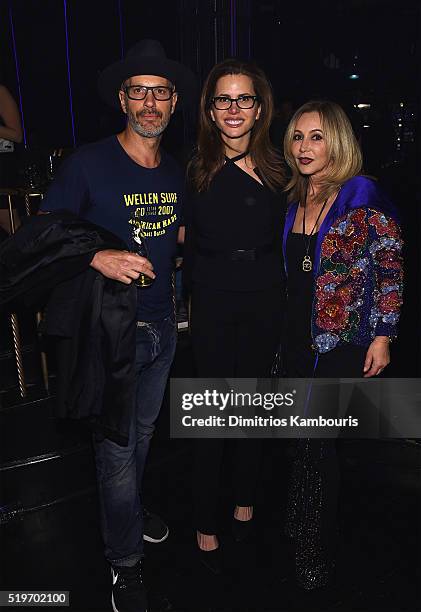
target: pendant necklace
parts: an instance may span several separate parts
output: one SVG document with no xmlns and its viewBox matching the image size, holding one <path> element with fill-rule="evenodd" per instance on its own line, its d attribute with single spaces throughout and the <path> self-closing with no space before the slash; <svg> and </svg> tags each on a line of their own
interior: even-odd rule
<svg viewBox="0 0 421 612">
<path fill-rule="evenodd" d="M 306 199 L 303 212 L 303 227 L 302 231 L 305 248 L 305 252 L 302 263 L 302 268 L 304 272 L 311 272 L 313 265 L 309 252 L 310 244 L 313 233 L 317 226 L 319 220 L 324 210 L 328 200 L 328 198 L 325 200 L 314 225 L 309 235 L 308 236 L 308 240 L 306 240 L 305 227 L 305 214 L 307 201 L 307 197 Z"/>
</svg>

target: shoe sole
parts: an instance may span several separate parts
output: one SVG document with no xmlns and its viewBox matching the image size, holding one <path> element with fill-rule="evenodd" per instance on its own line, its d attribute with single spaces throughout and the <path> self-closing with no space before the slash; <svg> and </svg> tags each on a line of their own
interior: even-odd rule
<svg viewBox="0 0 421 612">
<path fill-rule="evenodd" d="M 115 605 L 114 597 L 113 596 L 113 592 L 112 595 L 111 602 L 112 604 L 113 612 L 119 612 Z"/>
<path fill-rule="evenodd" d="M 165 541 L 168 538 L 169 534 L 169 530 L 168 528 L 165 534 L 162 538 L 158 539 L 155 539 L 150 536 L 146 534 L 143 535 L 143 539 L 148 542 L 153 543 L 161 543 Z"/>
<path fill-rule="evenodd" d="M 111 602 L 112 604 L 113 612 L 119 612 L 118 608 L 115 605 L 114 597 L 113 596 L 113 592 L 112 594 Z M 148 609 L 145 609 L 144 612 L 148 612 Z"/>
</svg>

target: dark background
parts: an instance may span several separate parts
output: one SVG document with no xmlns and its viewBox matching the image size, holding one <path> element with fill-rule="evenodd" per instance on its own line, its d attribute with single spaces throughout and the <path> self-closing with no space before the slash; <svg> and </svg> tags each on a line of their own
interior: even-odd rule
<svg viewBox="0 0 421 612">
<path fill-rule="evenodd" d="M 0 0 L 0 65 L 6 82 L 22 105 L 27 147 L 70 147 L 92 141 L 113 131 L 120 120 L 100 102 L 96 89 L 97 73 L 114 60 L 118 60 L 139 38 L 160 38 L 169 56 L 184 62 L 194 70 L 201 82 L 213 64 L 231 55 L 256 60 L 267 73 L 272 82 L 281 119 L 301 103 L 315 96 L 332 98 L 345 106 L 363 137 L 374 170 L 386 163 L 410 160 L 415 154 L 415 138 L 419 125 L 421 4 L 416 0 L 327 0 L 292 2 L 261 0 L 163 0 L 159 2 L 130 0 Z M 354 104 L 371 103 L 370 111 L 356 111 Z M 187 114 L 188 127 L 194 129 L 194 112 Z M 353 73 L 360 75 L 355 81 L 348 77 Z"/>
</svg>

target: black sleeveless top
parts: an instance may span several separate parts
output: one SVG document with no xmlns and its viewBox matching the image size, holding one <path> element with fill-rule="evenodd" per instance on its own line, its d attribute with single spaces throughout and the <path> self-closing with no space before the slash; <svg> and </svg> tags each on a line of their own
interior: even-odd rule
<svg viewBox="0 0 421 612">
<path fill-rule="evenodd" d="M 191 280 L 195 283 L 223 290 L 247 291 L 264 289 L 284 285 L 284 270 L 282 258 L 282 229 L 286 205 L 284 196 L 273 192 L 266 186 L 261 184 L 231 161 L 227 162 L 213 180 L 207 192 L 193 194 L 188 200 L 185 217 L 187 231 L 186 268 L 190 268 Z M 206 251 L 221 251 L 226 252 L 255 249 L 266 247 L 265 252 L 254 260 L 244 260 L 234 261 L 229 258 L 216 258 L 203 255 Z M 267 249 L 272 244 L 273 248 Z"/>
<path fill-rule="evenodd" d="M 303 271 L 302 264 L 308 242 L 310 240 L 308 252 L 314 265 L 314 255 L 317 237 L 317 233 L 304 239 L 302 233 L 294 233 L 290 232 L 287 237 L 286 252 L 286 258 L 288 263 L 287 274 L 287 290 L 288 298 L 287 303 L 286 330 L 288 350 L 305 350 L 310 351 L 312 342 L 311 333 L 311 319 L 314 290 L 314 277 L 313 270 L 309 272 Z"/>
</svg>

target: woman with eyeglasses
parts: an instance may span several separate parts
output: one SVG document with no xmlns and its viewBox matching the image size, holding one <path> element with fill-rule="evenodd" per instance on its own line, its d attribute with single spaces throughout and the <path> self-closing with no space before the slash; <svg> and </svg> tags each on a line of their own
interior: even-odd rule
<svg viewBox="0 0 421 612">
<path fill-rule="evenodd" d="M 192 194 L 186 216 L 186 253 L 185 268 L 191 280 L 191 334 L 196 372 L 199 377 L 268 377 L 279 340 L 284 287 L 281 247 L 281 226 L 284 213 L 284 198 L 280 195 L 285 182 L 285 173 L 282 159 L 271 143 L 269 133 L 273 112 L 273 99 L 270 85 L 264 73 L 256 66 L 233 59 L 218 64 L 212 69 L 205 82 L 201 96 L 197 153 L 190 164 L 188 175 Z M 231 451 L 231 476 L 233 496 L 232 530 L 235 540 L 245 539 L 252 526 L 254 493 L 259 470 L 260 440 L 239 440 L 225 445 L 222 439 L 200 439 L 196 444 L 194 463 L 194 496 L 196 516 L 197 541 L 202 562 L 214 573 L 220 572 L 220 543 L 218 537 L 217 508 L 225 446 Z"/>
</svg>

